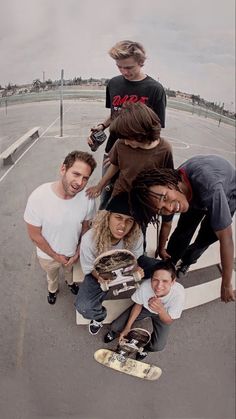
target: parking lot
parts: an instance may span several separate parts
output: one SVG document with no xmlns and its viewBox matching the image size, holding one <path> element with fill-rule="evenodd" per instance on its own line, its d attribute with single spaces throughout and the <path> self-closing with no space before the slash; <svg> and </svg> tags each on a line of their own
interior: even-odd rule
<svg viewBox="0 0 236 419">
<path fill-rule="evenodd" d="M 90 336 L 86 326 L 77 326 L 75 322 L 74 297 L 62 281 L 56 306 L 50 306 L 46 299 L 46 283 L 44 274 L 38 266 L 33 245 L 27 237 L 23 214 L 27 199 L 32 190 L 42 183 L 55 180 L 58 175 L 59 167 L 66 154 L 75 149 L 88 150 L 86 139 L 90 127 L 101 121 L 108 113 L 101 99 L 95 101 L 89 100 L 64 101 L 64 116 L 63 137 L 60 136 L 59 103 L 55 101 L 9 106 L 7 114 L 4 108 L 0 108 L 0 153 L 33 126 L 40 126 L 40 137 L 20 157 L 13 166 L 0 166 L 0 183 L 1 205 L 0 211 L 1 245 L 1 273 L 0 290 L 1 312 L 1 352 L 0 356 L 1 380 L 0 398 L 2 419 L 39 419 L 44 418 L 67 419 L 116 419 L 124 417 L 132 419 L 188 419 L 192 418 L 207 419 L 233 419 L 235 415 L 235 305 L 216 301 L 185 311 L 180 319 L 173 324 L 167 346 L 163 352 L 149 354 L 149 361 L 162 367 L 163 373 L 157 382 L 146 382 L 104 368 L 93 360 L 93 352 L 105 345 L 102 341 L 107 326 L 96 336 Z M 207 118 L 167 108 L 167 127 L 162 134 L 172 143 L 176 167 L 190 156 L 198 154 L 219 154 L 235 164 L 235 128 Z M 103 147 L 95 153 L 98 166 L 90 181 L 94 184 L 100 175 Z"/>
</svg>

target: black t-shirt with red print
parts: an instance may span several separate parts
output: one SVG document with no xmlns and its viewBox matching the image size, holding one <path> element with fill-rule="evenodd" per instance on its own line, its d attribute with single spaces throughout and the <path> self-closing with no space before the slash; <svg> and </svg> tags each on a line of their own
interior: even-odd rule
<svg viewBox="0 0 236 419">
<path fill-rule="evenodd" d="M 160 119 L 162 128 L 165 128 L 165 119 L 166 97 L 165 90 L 161 84 L 149 76 L 142 80 L 138 81 L 132 81 L 126 80 L 122 75 L 112 78 L 108 83 L 106 91 L 106 107 L 111 109 L 111 116 L 122 108 L 122 105 L 127 102 L 141 102 L 151 107 Z M 108 154 L 117 138 L 114 134 L 109 136 L 105 150 Z"/>
</svg>

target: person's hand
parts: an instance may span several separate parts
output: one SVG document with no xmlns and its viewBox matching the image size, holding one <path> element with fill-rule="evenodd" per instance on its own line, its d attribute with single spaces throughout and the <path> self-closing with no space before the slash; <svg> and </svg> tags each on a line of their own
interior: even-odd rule
<svg viewBox="0 0 236 419">
<path fill-rule="evenodd" d="M 101 193 L 101 189 L 97 184 L 96 186 L 90 187 L 87 189 L 86 190 L 86 194 L 90 199 L 93 198 L 97 198 Z"/>
<path fill-rule="evenodd" d="M 138 265 L 135 271 L 135 274 L 139 276 L 138 277 L 140 278 L 140 281 L 144 276 L 144 270 L 139 266 Z"/>
<path fill-rule="evenodd" d="M 101 276 L 99 275 L 97 279 L 97 281 L 101 284 L 108 283 L 112 280 L 106 279 L 105 279 Z"/>
<path fill-rule="evenodd" d="M 160 314 L 164 307 L 160 299 L 161 298 L 159 298 L 155 296 L 156 297 L 151 297 L 148 301 L 148 305 L 151 310 L 158 314 Z"/>
<path fill-rule="evenodd" d="M 76 252 L 74 256 L 70 257 L 68 261 L 65 265 L 65 266 L 69 266 L 74 264 L 78 261 L 79 257 L 79 252 Z"/>
<path fill-rule="evenodd" d="M 131 329 L 129 327 L 125 327 L 121 333 L 120 332 L 119 339 L 119 343 L 125 342 L 126 341 L 125 336 L 127 336 Z"/>
<path fill-rule="evenodd" d="M 167 253 L 166 249 L 160 249 L 158 253 L 159 253 L 160 258 L 164 260 L 170 259 L 172 257 Z"/>
<path fill-rule="evenodd" d="M 232 287 L 232 285 L 227 286 L 227 287 L 222 284 L 221 287 L 221 300 L 226 303 L 233 301 L 235 301 L 235 293 Z"/>
<path fill-rule="evenodd" d="M 54 259 L 55 260 L 63 265 L 65 265 L 66 266 L 68 262 L 69 258 L 64 255 L 63 255 L 56 253 L 55 252 Z"/>
</svg>

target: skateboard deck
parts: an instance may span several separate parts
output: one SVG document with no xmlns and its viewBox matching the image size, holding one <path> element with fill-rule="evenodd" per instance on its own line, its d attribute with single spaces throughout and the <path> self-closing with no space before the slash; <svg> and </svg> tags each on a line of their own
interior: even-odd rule
<svg viewBox="0 0 236 419">
<path fill-rule="evenodd" d="M 151 337 L 150 333 L 146 330 L 141 328 L 133 328 L 118 345 L 116 350 L 114 351 L 106 349 L 100 349 L 95 352 L 94 357 L 96 361 L 105 366 L 120 372 L 137 377 L 138 378 L 149 380 L 157 380 L 160 376 L 162 372 L 160 368 L 154 365 L 142 362 L 132 358 L 138 353 L 142 353 L 144 346 L 149 342 Z"/>
<path fill-rule="evenodd" d="M 130 251 L 122 249 L 117 249 L 102 253 L 100 256 L 95 259 L 94 264 L 94 268 L 102 277 L 106 282 L 102 283 L 101 287 L 103 291 L 107 291 L 112 287 L 113 293 L 116 296 L 125 291 L 133 289 L 138 288 L 139 284 L 141 280 L 141 275 L 136 271 L 137 267 L 137 261 L 134 255 Z"/>
<path fill-rule="evenodd" d="M 154 365 L 146 363 L 129 358 L 124 359 L 120 354 L 110 350 L 106 349 L 100 349 L 95 352 L 94 357 L 96 361 L 105 366 L 113 369 L 120 372 L 143 379 L 150 380 L 157 380 L 161 376 L 162 372 L 160 368 Z"/>
</svg>

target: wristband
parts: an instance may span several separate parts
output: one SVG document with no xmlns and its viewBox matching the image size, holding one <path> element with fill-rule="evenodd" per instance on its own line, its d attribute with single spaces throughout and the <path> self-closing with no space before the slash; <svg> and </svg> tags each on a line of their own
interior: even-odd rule
<svg viewBox="0 0 236 419">
<path fill-rule="evenodd" d="M 104 123 L 100 123 L 97 125 L 99 125 L 103 126 L 103 130 L 105 130 L 107 128 Z"/>
</svg>

